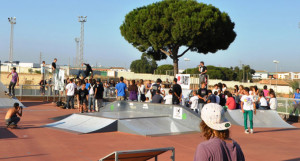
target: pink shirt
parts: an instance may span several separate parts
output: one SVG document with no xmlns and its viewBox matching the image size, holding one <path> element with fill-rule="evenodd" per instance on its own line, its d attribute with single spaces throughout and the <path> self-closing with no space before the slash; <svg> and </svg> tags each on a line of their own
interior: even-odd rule
<svg viewBox="0 0 300 161">
<path fill-rule="evenodd" d="M 265 97 L 269 96 L 269 90 L 264 90 L 266 89 L 263 90 L 264 94 Z"/>
<path fill-rule="evenodd" d="M 226 103 L 226 107 L 227 105 L 228 109 L 232 110 L 236 109 L 236 103 L 234 98 L 232 97 L 228 97 Z"/>
</svg>

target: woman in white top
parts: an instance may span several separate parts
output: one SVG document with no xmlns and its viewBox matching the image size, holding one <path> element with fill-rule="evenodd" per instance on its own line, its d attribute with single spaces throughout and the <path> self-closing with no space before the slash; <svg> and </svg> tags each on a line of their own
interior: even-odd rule
<svg viewBox="0 0 300 161">
<path fill-rule="evenodd" d="M 269 108 L 267 102 L 267 101 L 264 96 L 263 92 L 262 91 L 259 95 L 258 102 L 259 100 L 259 109 L 262 110 L 268 110 Z"/>
<path fill-rule="evenodd" d="M 145 94 L 145 87 L 143 79 L 140 79 L 138 86 L 138 102 L 145 102 L 146 99 Z"/>
<path fill-rule="evenodd" d="M 269 103 L 271 111 L 272 110 L 277 110 L 277 101 L 276 96 L 274 92 L 270 92 L 269 94 L 271 98 L 270 99 Z"/>
</svg>

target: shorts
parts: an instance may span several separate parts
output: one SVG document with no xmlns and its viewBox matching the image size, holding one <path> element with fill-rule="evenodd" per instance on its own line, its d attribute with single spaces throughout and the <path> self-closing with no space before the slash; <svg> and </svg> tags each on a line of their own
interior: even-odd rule
<svg viewBox="0 0 300 161">
<path fill-rule="evenodd" d="M 80 101 L 80 105 L 84 105 L 83 104 L 87 105 L 88 103 L 87 99 L 81 99 Z"/>
</svg>

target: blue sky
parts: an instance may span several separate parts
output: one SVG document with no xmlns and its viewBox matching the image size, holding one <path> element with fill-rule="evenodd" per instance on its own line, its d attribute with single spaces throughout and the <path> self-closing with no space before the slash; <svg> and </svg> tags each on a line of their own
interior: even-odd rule
<svg viewBox="0 0 300 161">
<path fill-rule="evenodd" d="M 39 53 L 43 52 L 43 60 L 50 64 L 54 57 L 58 57 L 58 64 L 68 64 L 70 59 L 72 63 L 76 53 L 76 45 L 74 38 L 80 36 L 80 24 L 77 20 L 77 16 L 87 16 L 87 21 L 85 24 L 85 38 L 84 59 L 91 64 L 100 64 L 104 66 L 122 66 L 129 67 L 132 60 L 140 59 L 141 53 L 131 45 L 121 36 L 119 28 L 123 21 L 126 14 L 135 8 L 155 2 L 155 0 L 87 0 L 83 1 L 75 0 L 16 0 L 12 1 L 1 1 L 0 12 L 0 60 L 7 60 L 9 56 L 10 25 L 6 18 L 13 16 L 17 17 L 17 24 L 15 25 L 14 42 L 14 60 L 20 60 L 24 62 L 39 62 Z M 280 71 L 300 71 L 300 30 L 299 26 L 300 18 L 300 0 L 254 0 L 250 1 L 230 0 L 205 0 L 200 2 L 211 4 L 217 7 L 222 11 L 227 12 L 236 25 L 235 29 L 237 36 L 235 40 L 230 46 L 228 50 L 206 55 L 189 52 L 179 60 L 179 67 L 182 69 L 188 67 L 194 67 L 198 65 L 200 61 L 205 61 L 207 65 L 224 66 L 228 67 L 233 66 L 237 66 L 241 63 L 248 64 L 253 68 L 257 70 L 262 70 L 275 71 L 275 65 L 271 62 L 276 59 L 280 61 L 279 68 Z M 157 62 L 159 65 L 164 64 L 171 64 L 172 60 L 168 59 Z M 183 58 L 189 58 L 191 62 L 184 62 Z"/>
</svg>

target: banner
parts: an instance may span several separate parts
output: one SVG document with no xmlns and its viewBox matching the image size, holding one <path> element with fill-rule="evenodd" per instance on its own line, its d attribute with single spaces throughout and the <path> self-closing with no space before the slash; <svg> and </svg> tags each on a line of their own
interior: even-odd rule
<svg viewBox="0 0 300 161">
<path fill-rule="evenodd" d="M 177 82 L 180 86 L 181 84 L 181 88 L 184 89 L 190 89 L 190 74 L 176 74 Z"/>
</svg>

